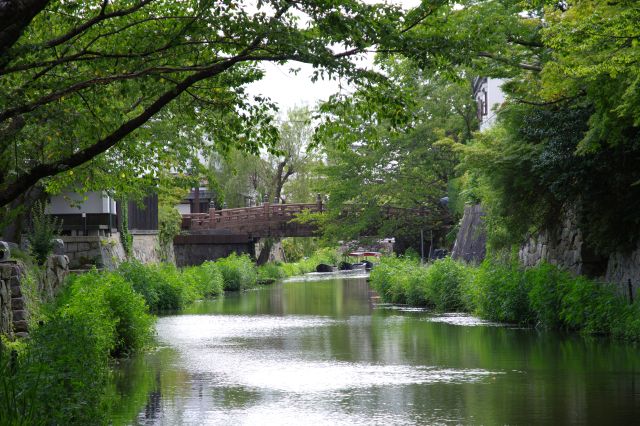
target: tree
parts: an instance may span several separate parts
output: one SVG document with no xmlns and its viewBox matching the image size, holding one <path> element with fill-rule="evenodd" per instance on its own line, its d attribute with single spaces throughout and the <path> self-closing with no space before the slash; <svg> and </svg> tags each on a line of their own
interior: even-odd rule
<svg viewBox="0 0 640 426">
<path fill-rule="evenodd" d="M 287 118 L 280 123 L 278 140 L 275 151 L 268 154 L 267 161 L 270 166 L 267 170 L 271 183 L 268 196 L 270 200 L 296 202 L 307 201 L 311 192 L 310 187 L 305 188 L 300 184 L 309 179 L 309 172 L 317 160 L 317 152 L 311 145 L 313 130 L 310 113 L 307 107 L 290 109 L 287 114 Z M 285 195 L 283 191 L 287 185 L 296 180 L 298 185 L 295 192 L 291 192 Z"/>
<path fill-rule="evenodd" d="M 323 177 L 317 189 L 328 195 L 328 212 L 319 220 L 327 236 L 344 239 L 366 236 L 392 236 L 416 239 L 416 229 L 442 231 L 451 220 L 450 211 L 440 202 L 447 194 L 449 181 L 455 176 L 456 155 L 451 148 L 454 142 L 468 141 L 475 126 L 475 109 L 468 82 L 452 83 L 436 76 L 422 73 L 409 61 L 390 58 L 383 64 L 394 84 L 377 86 L 358 91 L 351 97 L 337 98 L 323 107 L 325 119 L 317 137 L 325 142 L 326 165 L 322 170 Z M 386 206 L 405 208 L 405 214 L 397 214 L 387 217 Z M 386 98 L 389 102 L 385 105 L 370 101 L 374 97 Z"/>
<path fill-rule="evenodd" d="M 399 7 L 363 4 L 353 0 L 336 3 L 316 1 L 265 1 L 252 6 L 233 0 L 218 1 L 100 0 L 79 2 L 5 1 L 0 12 L 0 22 L 6 22 L 12 10 L 17 11 L 12 24 L 0 32 L 0 119 L 0 206 L 5 206 L 40 181 L 54 191 L 71 179 L 86 186 L 125 181 L 170 165 L 182 168 L 203 151 L 233 146 L 256 153 L 260 146 L 274 140 L 275 132 L 269 112 L 274 105 L 247 96 L 243 86 L 263 76 L 256 64 L 262 61 L 299 61 L 314 64 L 318 77 L 341 74 L 352 80 L 374 78 L 373 73 L 357 69 L 350 58 L 414 25 L 405 19 Z M 334 49 L 338 42 L 343 50 Z"/>
<path fill-rule="evenodd" d="M 318 162 L 317 151 L 311 144 L 313 129 L 309 110 L 305 107 L 289 110 L 286 118 L 278 123 L 278 135 L 272 150 L 257 155 L 249 154 L 234 150 L 225 156 L 213 155 L 209 165 L 214 171 L 217 181 L 222 183 L 222 192 L 229 207 L 245 206 L 245 197 L 251 197 L 260 201 L 265 198 L 271 202 L 277 199 L 280 202 L 309 202 L 313 200 L 310 184 L 313 179 L 313 168 Z"/>
</svg>

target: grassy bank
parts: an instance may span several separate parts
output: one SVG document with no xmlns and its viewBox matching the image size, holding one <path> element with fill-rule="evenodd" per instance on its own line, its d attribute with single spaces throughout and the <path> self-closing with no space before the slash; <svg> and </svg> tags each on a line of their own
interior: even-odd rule
<svg viewBox="0 0 640 426">
<path fill-rule="evenodd" d="M 544 264 L 526 270 L 515 263 L 492 262 L 488 260 L 476 267 L 465 265 L 447 258 L 423 267 L 416 260 L 391 257 L 383 259 L 380 265 L 373 270 L 370 278 L 373 287 L 380 295 L 384 301 L 431 308 L 437 311 L 459 311 L 468 312 L 490 320 L 551 329 L 562 329 L 597 335 L 605 335 L 632 340 L 640 340 L 640 302 L 630 304 L 627 299 L 617 294 L 613 285 L 595 282 L 584 277 L 577 277 L 552 265 Z"/>
<path fill-rule="evenodd" d="M 296 262 L 288 263 L 269 263 L 258 268 L 258 274 L 261 279 L 278 279 L 300 275 L 311 272 L 315 272 L 317 265 L 321 263 L 335 265 L 339 262 L 341 257 L 337 250 L 333 248 L 322 248 L 313 253 L 313 255 L 307 258 L 304 258 Z"/>
<path fill-rule="evenodd" d="M 154 333 L 154 312 L 181 309 L 196 300 L 221 295 L 224 290 L 241 290 L 255 286 L 259 274 L 250 257 L 234 255 L 195 267 L 179 269 L 170 264 L 144 265 L 137 262 L 125 262 L 116 271 L 108 272 L 95 271 L 69 278 L 62 293 L 53 301 L 46 303 L 31 303 L 37 308 L 39 321 L 33 324 L 30 340 L 9 343 L 5 338 L 0 345 L 0 425 L 83 424 L 106 424 L 111 406 L 117 403 L 118 397 L 109 386 L 111 370 L 110 365 L 115 359 L 135 353 L 147 347 Z"/>
</svg>

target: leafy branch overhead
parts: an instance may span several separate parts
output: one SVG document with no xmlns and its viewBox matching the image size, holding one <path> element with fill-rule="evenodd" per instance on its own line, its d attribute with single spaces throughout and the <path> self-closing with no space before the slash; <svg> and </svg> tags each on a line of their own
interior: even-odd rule
<svg viewBox="0 0 640 426">
<path fill-rule="evenodd" d="M 243 86 L 263 76 L 257 64 L 262 61 L 279 62 L 292 60 L 314 64 L 320 74 L 345 77 L 351 81 L 370 78 L 373 74 L 358 69 L 350 59 L 397 33 L 406 24 L 401 9 L 394 6 L 368 5 L 355 1 L 335 3 L 316 1 L 267 1 L 251 6 L 239 1 L 101 1 L 87 2 L 42 2 L 40 11 L 29 17 L 34 9 L 22 11 L 21 19 L 14 19 L 21 36 L 11 38 L 17 29 L 7 28 L 0 33 L 0 90 L 5 94 L 0 101 L 0 205 L 6 205 L 27 189 L 42 180 L 56 188 L 71 180 L 89 185 L 102 186 L 115 176 L 131 178 L 173 166 L 188 164 L 204 151 L 233 146 L 256 153 L 261 145 L 273 143 L 275 133 L 271 119 L 274 106 L 268 102 L 258 102 L 246 94 Z M 7 10 L 1 10 L 0 19 L 6 19 Z"/>
</svg>

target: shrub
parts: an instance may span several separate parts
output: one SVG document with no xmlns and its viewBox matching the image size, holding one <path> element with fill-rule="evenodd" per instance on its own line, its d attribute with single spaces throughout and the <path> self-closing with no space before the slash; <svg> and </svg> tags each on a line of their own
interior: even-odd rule
<svg viewBox="0 0 640 426">
<path fill-rule="evenodd" d="M 49 255 L 53 249 L 53 239 L 61 233 L 61 224 L 59 220 L 50 216 L 45 213 L 45 204 L 40 201 L 36 201 L 31 211 L 31 224 L 26 237 L 29 244 L 30 253 L 39 265 L 44 265 Z"/>
<path fill-rule="evenodd" d="M 428 301 L 439 311 L 449 311 L 462 310 L 465 306 L 462 295 L 462 291 L 470 276 L 469 270 L 465 265 L 450 258 L 444 258 L 436 261 L 427 268 L 424 273 L 425 286 L 424 289 L 425 293 L 424 298 Z"/>
<path fill-rule="evenodd" d="M 224 289 L 224 283 L 222 274 L 217 266 L 214 262 L 208 261 L 199 266 L 184 268 L 182 271 L 182 275 L 186 285 L 194 290 L 197 298 L 200 298 L 216 296 L 222 294 Z"/>
<path fill-rule="evenodd" d="M 528 293 L 523 271 L 514 263 L 505 264 L 489 260 L 485 260 L 477 270 L 473 279 L 472 290 L 473 294 L 472 300 L 478 314 L 485 318 L 496 321 L 526 324 L 530 322 L 532 317 L 528 301 Z"/>
<path fill-rule="evenodd" d="M 216 260 L 216 263 L 222 275 L 224 282 L 224 289 L 230 291 L 235 291 L 247 289 L 255 286 L 257 281 L 257 273 L 256 268 L 252 260 L 246 254 L 240 255 L 234 253 L 226 258 Z"/>
<path fill-rule="evenodd" d="M 267 263 L 258 267 L 258 280 L 262 281 L 275 280 L 281 279 L 287 277 L 286 273 L 282 266 L 282 265 L 274 263 Z"/>
<path fill-rule="evenodd" d="M 134 291 L 130 283 L 117 273 L 102 273 L 92 272 L 74 278 L 61 298 L 60 303 L 64 305 L 58 311 L 62 317 L 70 317 L 87 326 L 100 341 L 100 346 L 115 356 L 122 356 L 142 348 L 147 344 L 152 334 L 153 318 L 149 315 L 147 306 L 143 297 Z"/>
<path fill-rule="evenodd" d="M 409 305 L 416 306 L 427 306 L 431 302 L 427 297 L 428 292 L 427 289 L 428 284 L 427 277 L 427 268 L 415 267 L 410 270 L 406 275 L 406 301 Z"/>
<path fill-rule="evenodd" d="M 556 328 L 562 326 L 562 321 L 560 317 L 561 302 L 564 292 L 568 289 L 571 284 L 571 278 L 569 274 L 550 264 L 543 263 L 533 268 L 527 269 L 524 276 L 529 290 L 528 296 L 531 309 L 534 313 L 534 319 L 537 326 L 544 328 Z"/>
<path fill-rule="evenodd" d="M 625 300 L 617 295 L 612 286 L 595 282 L 582 277 L 576 277 L 568 281 L 560 301 L 560 318 L 567 328 L 581 331 L 590 334 L 611 334 L 617 323 L 623 323 L 628 309 Z"/>
<path fill-rule="evenodd" d="M 395 257 L 386 257 L 381 259 L 381 263 L 373 269 L 370 276 L 370 281 L 375 290 L 380 294 L 383 301 L 394 303 L 407 303 L 407 294 L 409 287 L 409 279 L 412 273 L 416 273 L 420 267 L 417 261 L 411 259 Z M 419 284 L 415 281 L 414 285 Z"/>
<path fill-rule="evenodd" d="M 7 370 L 6 364 L 0 360 L 0 373 L 10 376 L 10 386 L 0 387 L 0 397 L 5 403 L 0 405 L 0 418 L 10 424 L 95 424 L 104 423 L 104 413 L 107 406 L 106 384 L 109 376 L 109 356 L 122 356 L 140 349 L 146 345 L 152 335 L 153 318 L 149 314 L 143 298 L 119 274 L 92 272 L 81 276 L 75 276 L 56 302 L 48 307 L 47 319 L 31 331 L 31 337 L 17 363 Z"/>
<path fill-rule="evenodd" d="M 174 267 L 168 267 L 164 268 L 154 265 L 144 265 L 136 261 L 123 262 L 117 270 L 125 279 L 131 283 L 135 291 L 143 296 L 149 308 L 153 312 L 157 312 L 165 310 L 173 310 L 181 308 L 184 302 L 183 294 L 183 290 L 179 280 L 175 279 Z"/>
</svg>

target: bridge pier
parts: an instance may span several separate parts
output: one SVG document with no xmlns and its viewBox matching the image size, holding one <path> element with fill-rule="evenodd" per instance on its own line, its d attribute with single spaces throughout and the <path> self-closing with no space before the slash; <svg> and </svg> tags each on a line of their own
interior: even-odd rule
<svg viewBox="0 0 640 426">
<path fill-rule="evenodd" d="M 174 248 L 176 264 L 179 267 L 192 266 L 199 265 L 206 261 L 211 261 L 228 256 L 233 253 L 242 254 L 246 253 L 255 258 L 255 241 L 247 235 L 226 235 L 204 234 L 187 234 L 185 235 L 179 235 L 174 238 Z"/>
</svg>

